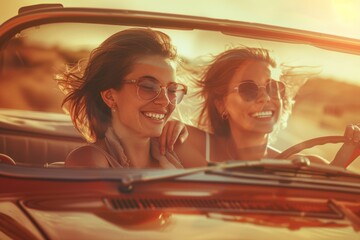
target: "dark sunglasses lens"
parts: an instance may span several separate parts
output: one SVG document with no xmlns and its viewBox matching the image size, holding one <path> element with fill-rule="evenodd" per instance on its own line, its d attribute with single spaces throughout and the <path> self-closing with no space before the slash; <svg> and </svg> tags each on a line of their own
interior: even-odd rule
<svg viewBox="0 0 360 240">
<path fill-rule="evenodd" d="M 161 89 L 161 87 L 159 83 L 155 80 L 147 78 L 142 78 L 138 80 L 138 85 L 137 83 L 138 89 L 138 94 L 141 99 L 145 100 L 149 100 L 153 99 L 157 97 Z"/>
<path fill-rule="evenodd" d="M 268 94 L 271 98 L 278 99 L 282 99 L 285 95 L 285 85 L 283 82 L 279 81 L 272 80 L 267 84 L 266 89 Z"/>
<path fill-rule="evenodd" d="M 242 82 L 244 83 L 240 83 L 238 87 L 238 92 L 241 97 L 246 101 L 251 101 L 257 98 L 258 92 L 258 86 L 253 82 Z"/>
</svg>

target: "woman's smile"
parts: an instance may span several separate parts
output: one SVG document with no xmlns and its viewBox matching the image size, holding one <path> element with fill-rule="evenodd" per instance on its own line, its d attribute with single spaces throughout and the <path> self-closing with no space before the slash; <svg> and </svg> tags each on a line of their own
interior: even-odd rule
<svg viewBox="0 0 360 240">
<path fill-rule="evenodd" d="M 166 114 L 153 112 L 143 112 L 144 115 L 148 118 L 159 121 L 163 121 L 165 118 Z"/>
<path fill-rule="evenodd" d="M 272 118 L 274 115 L 274 111 L 267 110 L 269 111 L 263 111 L 251 113 L 250 116 L 257 119 Z"/>
</svg>

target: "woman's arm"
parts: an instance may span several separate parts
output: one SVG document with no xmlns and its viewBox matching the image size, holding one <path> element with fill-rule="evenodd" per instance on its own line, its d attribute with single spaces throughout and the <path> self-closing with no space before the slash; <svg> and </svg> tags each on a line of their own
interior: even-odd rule
<svg viewBox="0 0 360 240">
<path fill-rule="evenodd" d="M 160 149 L 160 153 L 164 155 L 166 150 L 171 151 L 173 151 L 174 145 L 176 143 L 182 143 L 187 139 L 189 134 L 186 125 L 180 121 L 174 120 L 169 120 L 165 125 L 159 138 Z"/>
</svg>

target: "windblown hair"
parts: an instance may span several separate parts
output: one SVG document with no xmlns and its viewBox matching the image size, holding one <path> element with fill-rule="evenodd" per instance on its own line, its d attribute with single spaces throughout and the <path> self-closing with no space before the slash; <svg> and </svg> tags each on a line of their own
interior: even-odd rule
<svg viewBox="0 0 360 240">
<path fill-rule="evenodd" d="M 119 90 L 123 85 L 123 80 L 131 71 L 136 60 L 142 57 L 156 55 L 176 61 L 177 55 L 175 47 L 171 44 L 171 40 L 169 36 L 162 32 L 146 28 L 133 28 L 121 31 L 111 36 L 107 39 L 98 47 L 92 51 L 89 58 L 86 62 L 80 61 L 77 66 L 69 69 L 57 77 L 59 86 L 67 95 L 63 102 L 63 106 L 70 113 L 73 123 L 76 128 L 88 141 L 93 142 L 104 137 L 105 131 L 111 123 L 111 109 L 104 103 L 100 93 L 105 90 L 113 88 Z"/>
<path fill-rule="evenodd" d="M 198 120 L 198 126 L 203 129 L 210 131 L 217 135 L 230 136 L 230 129 L 228 121 L 223 119 L 215 105 L 216 101 L 221 101 L 228 92 L 228 86 L 237 69 L 243 64 L 248 61 L 262 61 L 267 63 L 274 68 L 277 66 L 276 62 L 270 55 L 268 49 L 258 48 L 248 48 L 245 47 L 241 48 L 233 48 L 223 52 L 213 58 L 213 59 L 210 63 L 206 65 L 205 70 L 196 83 L 200 90 L 198 93 L 203 99 L 203 103 Z M 283 113 L 291 111 L 292 104 L 292 100 L 286 96 L 283 100 Z M 282 122 L 287 121 L 287 116 L 286 119 L 279 121 Z"/>
</svg>

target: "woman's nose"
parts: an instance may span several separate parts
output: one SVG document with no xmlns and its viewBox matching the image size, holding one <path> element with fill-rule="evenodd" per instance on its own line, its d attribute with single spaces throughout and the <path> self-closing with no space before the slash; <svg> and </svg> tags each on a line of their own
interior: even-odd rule
<svg viewBox="0 0 360 240">
<path fill-rule="evenodd" d="M 156 104 L 160 104 L 164 106 L 167 106 L 170 102 L 170 101 L 167 95 L 167 90 L 165 87 L 161 88 L 159 95 L 152 101 Z"/>
<path fill-rule="evenodd" d="M 257 101 L 262 101 L 266 102 L 271 100 L 271 98 L 268 93 L 266 89 L 266 87 L 259 87 L 257 99 Z"/>
</svg>

